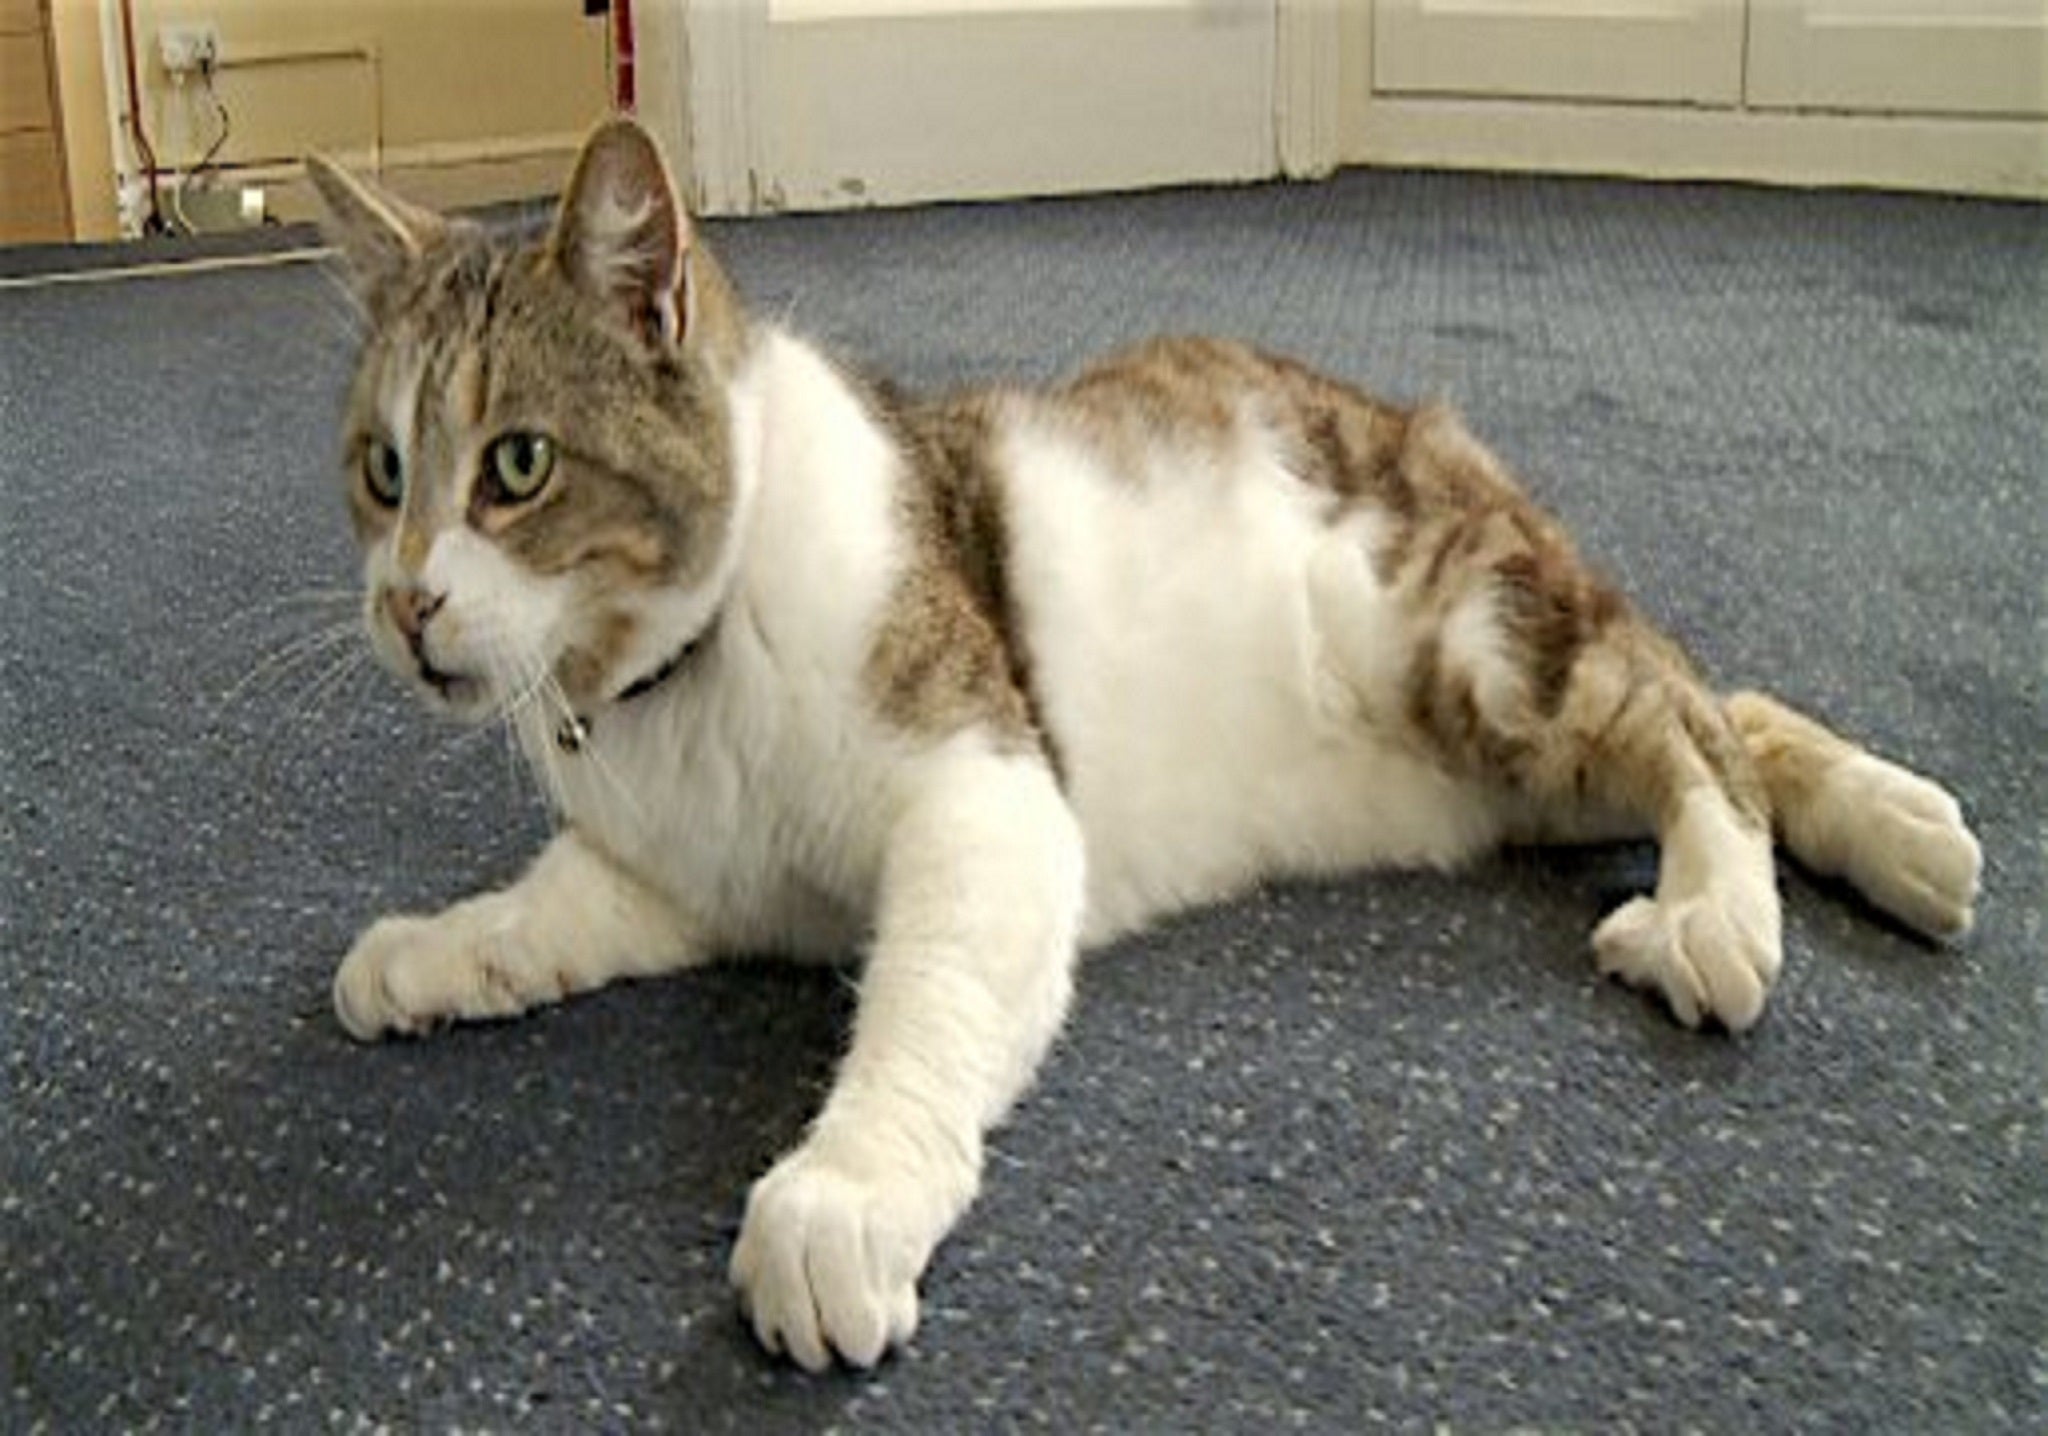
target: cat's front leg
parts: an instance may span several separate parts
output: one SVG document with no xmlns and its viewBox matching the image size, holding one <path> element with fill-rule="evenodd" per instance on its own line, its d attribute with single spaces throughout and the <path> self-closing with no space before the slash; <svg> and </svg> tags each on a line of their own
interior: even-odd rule
<svg viewBox="0 0 2048 1436">
<path fill-rule="evenodd" d="M 1082 896 L 1083 860 L 1080 833 L 1046 766 L 1037 756 L 1001 756 L 964 744 L 935 759 L 889 837 L 874 948 L 864 975 L 853 1040 L 831 1094 L 806 1139 L 754 1185 L 731 1273 L 761 1343 L 816 1371 L 838 1356 L 865 1367 L 911 1337 L 918 1315 L 918 1281 L 936 1245 L 970 1203 L 979 1185 L 984 1133 L 1023 1091 L 1058 1029 L 1070 995 Z"/>
<path fill-rule="evenodd" d="M 433 917 L 388 916 L 366 930 L 342 963 L 332 987 L 336 1015 L 346 1031 L 360 1040 L 424 1031 L 442 1022 L 509 1017 L 625 976 L 649 975 L 701 961 L 705 949 L 668 902 L 572 829 L 557 835 L 522 877 L 508 888 L 458 903 Z"/>
</svg>

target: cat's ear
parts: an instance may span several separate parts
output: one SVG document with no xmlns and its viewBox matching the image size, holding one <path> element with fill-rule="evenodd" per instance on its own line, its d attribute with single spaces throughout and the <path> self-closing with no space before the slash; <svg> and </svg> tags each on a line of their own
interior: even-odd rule
<svg viewBox="0 0 2048 1436">
<path fill-rule="evenodd" d="M 445 231 L 448 223 L 439 216 L 411 204 L 316 154 L 307 159 L 306 170 L 327 209 L 328 218 L 323 228 L 329 240 L 342 251 L 364 292 L 372 292 L 413 264 Z"/>
<path fill-rule="evenodd" d="M 679 343 L 690 324 L 689 250 L 692 238 L 689 216 L 678 200 L 662 155 L 648 132 L 630 120 L 616 118 L 601 125 L 584 145 L 559 211 L 549 253 L 570 281 L 609 307 L 651 343 L 670 346 Z"/>
</svg>

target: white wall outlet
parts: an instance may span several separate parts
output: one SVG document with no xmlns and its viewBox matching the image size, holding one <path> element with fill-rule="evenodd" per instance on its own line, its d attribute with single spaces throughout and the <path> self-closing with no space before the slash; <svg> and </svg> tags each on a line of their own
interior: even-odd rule
<svg viewBox="0 0 2048 1436">
<path fill-rule="evenodd" d="M 158 29 L 159 52 L 164 69 L 174 75 L 193 73 L 218 65 L 220 56 L 220 39 L 217 25 L 211 22 L 165 24 Z"/>
</svg>

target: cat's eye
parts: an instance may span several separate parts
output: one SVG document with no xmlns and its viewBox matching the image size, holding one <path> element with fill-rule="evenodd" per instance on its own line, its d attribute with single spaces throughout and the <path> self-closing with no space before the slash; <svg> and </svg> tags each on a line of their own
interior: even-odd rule
<svg viewBox="0 0 2048 1436">
<path fill-rule="evenodd" d="M 531 498 L 545 486 L 553 471 L 556 457 L 553 443 L 546 436 L 524 431 L 516 431 L 502 436 L 492 443 L 486 454 L 485 475 L 491 497 L 500 502 L 519 502 Z"/>
<path fill-rule="evenodd" d="M 394 447 L 383 440 L 372 440 L 365 446 L 361 460 L 361 470 L 366 489 L 375 501 L 385 507 L 396 507 L 403 497 L 404 485 L 403 461 Z"/>
</svg>

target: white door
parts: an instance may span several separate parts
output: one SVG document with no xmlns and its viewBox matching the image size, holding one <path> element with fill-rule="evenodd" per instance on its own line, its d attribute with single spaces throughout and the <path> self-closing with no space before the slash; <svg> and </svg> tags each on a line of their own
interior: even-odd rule
<svg viewBox="0 0 2048 1436">
<path fill-rule="evenodd" d="M 1379 94 L 1673 102 L 1732 107 L 1742 99 L 1744 0 L 1375 0 L 1372 87 Z"/>
<path fill-rule="evenodd" d="M 1750 0 L 1749 99 L 1761 107 L 1947 115 L 2048 116 L 2048 0 Z"/>
<path fill-rule="evenodd" d="M 1283 49 L 1278 32 L 1280 0 L 704 0 L 683 10 L 683 97 L 679 119 L 686 119 L 697 206 L 713 213 L 1007 196 L 1262 177 L 1279 171 L 1275 69 Z M 1326 74 L 1331 56 L 1309 55 L 1303 64 Z"/>
</svg>

